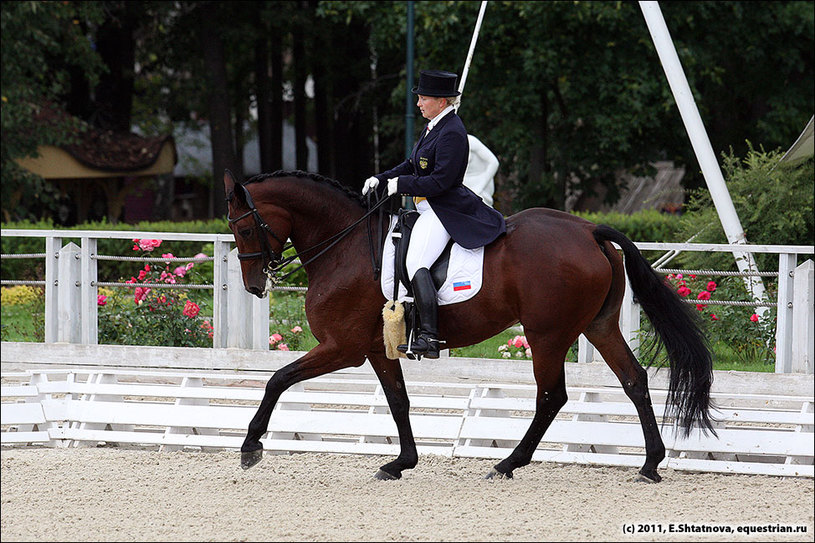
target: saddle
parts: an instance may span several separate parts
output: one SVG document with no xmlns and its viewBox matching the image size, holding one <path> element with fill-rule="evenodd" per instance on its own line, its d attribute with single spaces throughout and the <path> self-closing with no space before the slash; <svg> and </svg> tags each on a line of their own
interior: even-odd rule
<svg viewBox="0 0 815 543">
<path fill-rule="evenodd" d="M 398 212 L 396 224 L 393 231 L 392 240 L 395 252 L 394 271 L 394 300 L 398 299 L 398 288 L 400 282 L 406 289 L 410 298 L 413 294 L 406 267 L 406 257 L 413 228 L 419 216 L 419 212 L 414 210 L 402 210 Z M 453 240 L 451 238 L 442 253 L 430 269 L 435 288 L 439 290 L 446 280 Z"/>
</svg>

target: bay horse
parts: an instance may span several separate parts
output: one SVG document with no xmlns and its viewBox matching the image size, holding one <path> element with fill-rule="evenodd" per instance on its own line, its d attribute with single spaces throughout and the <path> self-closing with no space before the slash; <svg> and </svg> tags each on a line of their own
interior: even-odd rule
<svg viewBox="0 0 815 543">
<path fill-rule="evenodd" d="M 520 322 L 531 347 L 533 372 L 537 388 L 534 416 L 527 431 L 510 455 L 492 467 L 486 478 L 512 477 L 515 469 L 527 465 L 548 427 L 567 400 L 564 362 L 569 349 L 582 332 L 604 358 L 636 408 L 644 436 L 646 461 L 638 473 L 651 482 L 662 480 L 656 469 L 666 454 L 650 399 L 646 372 L 627 345 L 618 326 L 627 272 L 633 292 L 655 331 L 656 345 L 668 353 L 670 372 L 666 417 L 673 416 L 687 436 L 693 426 L 715 433 L 711 416 L 712 356 L 691 307 L 666 285 L 627 237 L 615 230 L 554 209 L 532 208 L 506 218 L 507 232 L 485 248 L 482 288 L 471 300 L 439 307 L 439 334 L 451 349 L 479 343 Z M 288 239 L 299 254 L 309 281 L 304 307 L 310 328 L 319 344 L 298 359 L 275 372 L 266 385 L 264 395 L 241 447 L 241 466 L 247 470 L 262 459 L 262 436 L 266 433 L 274 407 L 283 392 L 296 383 L 345 368 L 361 366 L 368 359 L 381 384 L 398 431 L 400 452 L 396 459 L 378 468 L 375 479 L 400 479 L 404 470 L 415 468 L 418 456 L 409 418 L 409 402 L 400 361 L 385 357 L 382 309 L 386 300 L 372 270 L 370 228 L 353 228 L 368 215 L 361 195 L 324 176 L 299 171 L 262 174 L 238 184 L 228 170 L 224 176 L 229 225 L 234 234 L 245 290 L 261 298 L 267 294 L 267 283 L 282 268 L 284 245 Z M 624 260 L 611 241 L 622 247 Z"/>
</svg>

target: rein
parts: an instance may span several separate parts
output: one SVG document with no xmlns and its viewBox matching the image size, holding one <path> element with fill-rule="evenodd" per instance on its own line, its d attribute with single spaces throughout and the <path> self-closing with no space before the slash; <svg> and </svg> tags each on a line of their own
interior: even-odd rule
<svg viewBox="0 0 815 543">
<path fill-rule="evenodd" d="M 368 219 L 388 201 L 388 197 L 382 198 L 359 219 L 336 234 L 306 249 L 283 259 L 282 253 L 291 248 L 292 244 L 287 245 L 281 240 L 261 217 L 254 203 L 248 190 L 244 184 L 239 184 L 245 193 L 246 203 L 250 210 L 238 217 L 233 219 L 227 215 L 227 219 L 230 224 L 235 223 L 251 215 L 255 220 L 256 225 L 270 234 L 282 247 L 280 255 L 272 249 L 267 236 L 261 236 L 263 245 L 260 252 L 246 253 L 238 253 L 238 259 L 243 260 L 268 257 L 268 262 L 262 269 L 272 286 L 278 282 L 286 279 L 310 263 L 314 261 L 332 248 L 344 238 L 355 228 L 364 221 Z M 293 270 L 280 277 L 276 276 L 286 266 L 297 259 L 301 259 L 301 264 Z M 301 257 L 325 245 L 327 246 L 304 262 Z M 378 269 L 375 264 L 375 274 Z M 228 203 L 232 198 L 227 198 Z"/>
</svg>

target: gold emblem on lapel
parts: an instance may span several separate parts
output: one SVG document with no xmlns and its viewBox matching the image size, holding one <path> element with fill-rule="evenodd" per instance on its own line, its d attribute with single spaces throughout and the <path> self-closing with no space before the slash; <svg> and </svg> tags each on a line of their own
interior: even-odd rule
<svg viewBox="0 0 815 543">
<path fill-rule="evenodd" d="M 423 157 L 420 157 L 418 162 L 421 169 L 426 169 L 428 165 L 428 161 L 427 158 Z"/>
</svg>

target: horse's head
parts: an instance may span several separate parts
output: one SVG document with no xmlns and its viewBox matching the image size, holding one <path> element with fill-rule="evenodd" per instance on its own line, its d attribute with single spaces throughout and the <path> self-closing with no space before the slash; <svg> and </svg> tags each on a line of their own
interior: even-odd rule
<svg viewBox="0 0 815 543">
<path fill-rule="evenodd" d="M 228 206 L 227 219 L 235 238 L 245 287 L 248 292 L 260 298 L 264 297 L 273 278 L 275 267 L 281 261 L 285 243 L 290 233 L 291 221 L 286 218 L 286 213 L 281 209 L 266 205 L 256 204 L 246 185 L 236 182 L 230 171 L 226 170 L 224 176 L 225 192 Z"/>
</svg>

